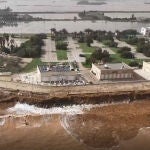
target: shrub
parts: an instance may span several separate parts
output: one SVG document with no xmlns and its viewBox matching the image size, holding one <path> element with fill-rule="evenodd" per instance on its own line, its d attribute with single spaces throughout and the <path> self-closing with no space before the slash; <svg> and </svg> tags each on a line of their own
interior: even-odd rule
<svg viewBox="0 0 150 150">
<path fill-rule="evenodd" d="M 124 51 L 121 53 L 121 57 L 124 58 L 130 59 L 134 58 L 134 54 L 129 51 Z"/>
<path fill-rule="evenodd" d="M 129 66 L 134 67 L 139 67 L 141 65 L 136 61 L 131 61 L 129 64 Z"/>
<path fill-rule="evenodd" d="M 117 47 L 118 45 L 119 44 L 111 40 L 107 40 L 102 42 L 104 43 L 104 44 L 110 47 Z"/>
<path fill-rule="evenodd" d="M 119 48 L 120 49 L 116 52 L 118 53 L 122 54 L 122 53 L 126 51 L 126 52 L 130 52 L 131 50 L 131 48 L 127 47 L 123 47 Z"/>
<path fill-rule="evenodd" d="M 68 44 L 67 43 L 62 41 L 58 41 L 56 44 L 56 49 L 61 50 L 67 50 Z"/>
</svg>

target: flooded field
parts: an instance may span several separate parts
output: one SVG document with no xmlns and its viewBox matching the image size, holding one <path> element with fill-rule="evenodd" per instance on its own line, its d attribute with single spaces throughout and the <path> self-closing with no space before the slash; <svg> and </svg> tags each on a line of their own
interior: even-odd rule
<svg viewBox="0 0 150 150">
<path fill-rule="evenodd" d="M 108 149 L 117 150 L 149 150 L 150 148 L 150 105 L 150 101 L 139 101 L 141 102 L 127 103 L 110 104 L 88 105 L 77 105 L 62 107 L 53 107 L 48 109 L 44 108 L 40 108 L 33 106 L 18 103 L 9 107 L 4 109 L 1 103 L 0 108 L 0 149 L 11 150 L 27 150 L 40 150 L 42 149 L 47 150 L 51 149 L 56 150 L 78 150 L 92 150 L 96 149 L 103 150 L 110 150 Z"/>
<path fill-rule="evenodd" d="M 135 29 L 139 31 L 140 31 L 141 27 L 146 26 L 150 26 L 150 23 L 140 23 L 122 22 L 118 22 L 100 21 L 93 22 L 89 21 L 77 21 L 79 22 L 69 21 L 33 21 L 34 22 L 24 23 L 18 23 L 18 25 L 12 26 L 4 26 L 0 28 L 0 33 L 50 33 L 50 29 L 52 28 L 56 28 L 58 30 L 65 28 L 70 32 L 78 31 L 82 31 L 88 28 L 90 28 L 94 30 L 100 30 L 113 31 L 119 30 L 121 31 L 127 29 Z"/>
<path fill-rule="evenodd" d="M 9 0 L 5 1 L 0 1 L 1 6 L 0 7 L 0 8 L 4 8 L 9 7 L 14 11 L 29 12 L 42 12 L 69 12 L 90 11 L 144 11 L 150 11 L 150 4 L 145 3 L 150 1 L 140 0 L 125 0 L 127 1 L 119 0 L 107 0 L 101 1 L 97 0 L 98 3 L 99 2 L 104 2 L 107 4 L 101 5 L 78 5 L 79 0 L 42 0 L 44 1 L 38 0 Z M 89 21 L 76 21 L 78 22 L 70 21 L 42 21 L 38 22 L 34 21 L 32 22 L 17 23 L 15 22 L 9 23 L 5 25 L 1 25 L 0 28 L 0 33 L 49 33 L 51 28 L 55 28 L 58 30 L 65 28 L 69 31 L 71 32 L 76 31 L 82 31 L 87 28 L 89 28 L 99 30 L 116 31 L 114 30 L 136 29 L 140 31 L 141 27 L 143 27 L 150 26 L 150 23 L 143 23 L 121 22 L 115 22 L 99 21 L 95 22 Z M 65 14 L 41 14 L 37 13 L 39 14 L 30 14 L 34 17 L 39 17 L 45 19 L 74 19 L 74 16 L 75 17 L 79 18 L 77 13 Z M 117 17 L 122 18 L 127 17 L 131 17 L 132 13 L 106 13 L 105 15 L 113 18 Z M 137 17 L 147 17 L 149 18 L 150 13 L 135 13 L 136 18 Z M 96 0 L 91 0 L 91 2 L 95 2 Z"/>
</svg>

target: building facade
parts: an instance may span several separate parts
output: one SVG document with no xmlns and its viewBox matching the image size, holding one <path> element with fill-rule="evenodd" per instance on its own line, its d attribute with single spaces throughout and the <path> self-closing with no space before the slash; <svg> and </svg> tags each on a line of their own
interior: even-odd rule
<svg viewBox="0 0 150 150">
<path fill-rule="evenodd" d="M 141 33 L 143 36 L 147 36 L 150 37 L 150 27 L 142 27 L 141 29 Z"/>
<path fill-rule="evenodd" d="M 37 81 L 40 82 L 49 82 L 47 83 L 55 82 L 70 81 L 74 81 L 78 79 L 79 77 L 79 76 L 76 71 L 71 70 L 70 66 L 56 65 L 51 66 L 49 65 L 45 65 L 41 66 L 37 66 Z"/>
<path fill-rule="evenodd" d="M 149 73 L 149 77 L 150 75 L 150 62 L 145 62 L 144 60 L 143 65 L 143 69 L 142 67 L 143 71 L 144 71 L 148 73 Z"/>
<path fill-rule="evenodd" d="M 117 80 L 132 79 L 134 75 L 133 74 L 133 69 L 127 65 L 123 63 L 117 63 L 113 64 L 92 64 L 91 72 L 93 73 L 98 80 Z"/>
</svg>

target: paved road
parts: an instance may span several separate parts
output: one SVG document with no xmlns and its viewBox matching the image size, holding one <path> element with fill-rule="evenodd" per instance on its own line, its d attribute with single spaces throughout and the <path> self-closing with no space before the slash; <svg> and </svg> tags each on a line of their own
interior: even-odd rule
<svg viewBox="0 0 150 150">
<path fill-rule="evenodd" d="M 107 50 L 105 51 L 109 52 L 109 54 L 116 54 L 108 47 L 107 47 L 103 44 L 97 41 L 94 41 L 92 44 L 93 47 L 99 47 L 103 49 L 101 50 Z"/>
<path fill-rule="evenodd" d="M 68 42 L 69 46 L 68 44 L 69 52 L 67 52 L 68 60 L 68 61 L 73 62 L 71 61 L 81 62 L 85 62 L 85 58 L 83 57 L 81 57 L 78 55 L 83 53 L 81 49 L 79 47 L 78 43 L 70 37 L 68 38 Z"/>
<path fill-rule="evenodd" d="M 57 58 L 56 49 L 55 45 L 55 41 L 52 41 L 51 38 L 46 39 L 44 40 L 45 46 L 44 45 L 43 49 L 45 53 L 42 55 L 41 60 L 44 62 L 57 62 L 58 61 Z"/>
<path fill-rule="evenodd" d="M 121 41 L 117 40 L 119 39 L 114 39 L 116 43 L 117 42 L 118 43 L 118 47 L 127 47 L 131 48 L 131 52 L 133 53 L 136 58 L 141 59 L 150 59 L 149 57 L 147 57 L 141 53 L 136 52 L 136 48 L 135 47 L 131 45 L 126 43 L 127 42 Z"/>
</svg>

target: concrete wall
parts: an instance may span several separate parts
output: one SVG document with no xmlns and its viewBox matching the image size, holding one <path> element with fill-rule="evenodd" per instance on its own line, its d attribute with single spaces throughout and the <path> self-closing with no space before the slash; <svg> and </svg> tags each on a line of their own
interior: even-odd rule
<svg viewBox="0 0 150 150">
<path fill-rule="evenodd" d="M 0 81 L 0 87 L 3 88 L 11 89 L 16 90 L 29 91 L 42 93 L 46 93 L 53 97 L 56 96 L 65 96 L 75 94 L 88 94 L 104 92 L 112 92 L 131 91 L 146 90 L 150 90 L 150 82 L 146 81 L 138 82 L 127 82 L 109 83 L 105 83 L 97 85 L 78 86 L 57 87 L 44 86 L 28 84 L 24 84 L 17 82 L 12 82 Z"/>
<path fill-rule="evenodd" d="M 11 81 L 12 79 L 11 74 L 10 76 L 8 75 L 9 76 L 5 75 L 0 75 L 0 80 L 3 81 Z"/>
<path fill-rule="evenodd" d="M 96 65 L 92 64 L 91 72 L 95 75 L 98 80 L 102 79 L 101 78 L 101 71 Z"/>
<path fill-rule="evenodd" d="M 150 73 L 150 62 L 143 62 L 143 70 L 149 73 Z"/>
</svg>

